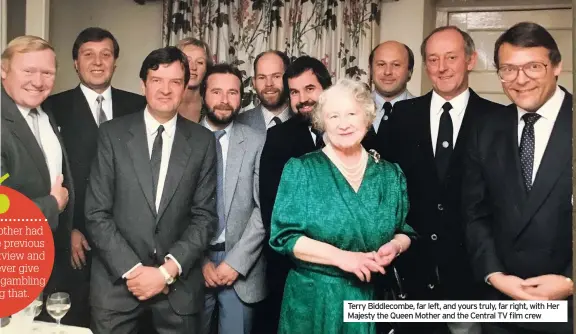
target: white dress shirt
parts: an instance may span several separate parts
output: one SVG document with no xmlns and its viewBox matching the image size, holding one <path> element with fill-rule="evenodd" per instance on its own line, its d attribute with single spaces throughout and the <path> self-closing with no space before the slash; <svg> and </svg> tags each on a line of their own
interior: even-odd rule
<svg viewBox="0 0 576 334">
<path fill-rule="evenodd" d="M 440 118 L 443 112 L 442 106 L 449 101 L 453 108 L 449 112 L 452 120 L 453 128 L 453 147 L 455 147 L 457 143 L 456 142 L 465 112 L 469 100 L 470 92 L 468 88 L 465 91 L 448 101 L 443 98 L 434 91 L 433 91 L 431 100 L 430 111 L 430 125 L 432 145 L 434 156 L 436 152 L 436 144 L 440 123 Z"/>
<path fill-rule="evenodd" d="M 261 105 L 261 108 L 266 126 L 267 130 L 277 124 L 273 121 L 273 117 L 277 117 L 283 122 L 287 121 L 290 117 L 290 111 L 289 113 L 290 108 L 288 106 L 279 114 L 277 116 Z"/>
<path fill-rule="evenodd" d="M 373 122 L 373 126 L 375 131 L 377 132 L 383 116 L 385 112 L 383 109 L 384 103 L 387 102 L 384 97 L 381 96 L 377 91 L 373 91 L 372 96 L 376 106 L 376 117 Z M 406 100 L 408 97 L 408 92 L 406 89 L 405 91 L 390 101 L 393 107 L 396 102 Z"/>
<path fill-rule="evenodd" d="M 56 179 L 62 172 L 62 160 L 63 162 L 62 148 L 58 139 L 50 123 L 48 115 L 44 112 L 40 106 L 36 108 L 38 112 L 38 121 L 40 141 L 45 155 L 45 159 L 48 169 L 50 177 L 50 184 L 54 185 Z M 17 105 L 17 107 L 26 121 L 33 134 L 34 132 L 33 120 L 29 116 L 30 108 L 27 108 Z"/>
<path fill-rule="evenodd" d="M 222 180 L 223 184 L 223 190 L 224 188 L 226 175 L 227 157 L 230 140 L 231 134 L 233 130 L 233 122 L 229 123 L 224 129 L 225 133 L 219 140 L 222 150 L 223 176 Z M 212 240 L 211 243 L 213 245 L 225 242 L 225 236 L 226 228 L 224 228 L 221 233 Z M 209 130 L 213 132 L 217 131 L 211 127 L 205 119 L 202 120 L 202 125 Z M 227 193 L 223 193 L 225 199 L 226 197 Z M 222 201 L 225 203 L 225 200 Z"/>
<path fill-rule="evenodd" d="M 153 144 L 160 124 L 164 126 L 164 131 L 162 134 L 162 149 L 160 169 L 155 202 L 156 210 L 158 211 L 164 188 L 165 181 L 175 134 L 176 128 L 177 115 L 168 121 L 162 124 L 160 123 L 151 115 L 146 107 L 144 114 L 144 119 L 146 131 L 147 142 L 149 153 L 149 159 L 151 159 Z M 166 255 L 166 259 L 172 259 L 176 264 L 179 271 L 179 275 L 183 272 L 180 264 L 172 254 Z M 136 268 L 143 264 L 139 263 L 123 275 L 123 279 Z"/>
<path fill-rule="evenodd" d="M 97 98 L 100 94 L 104 99 L 102 102 L 102 108 L 105 114 L 106 114 L 107 120 L 111 120 L 113 117 L 112 103 L 111 86 L 110 86 L 101 94 L 96 92 L 82 84 L 79 85 L 89 105 L 96 123 L 97 125 L 99 118 L 99 114 Z"/>
<path fill-rule="evenodd" d="M 561 88 L 557 86 L 554 94 L 536 113 L 541 116 L 534 125 L 535 142 L 534 153 L 534 158 L 532 182 L 534 182 L 539 167 L 556 120 L 563 102 L 565 95 Z M 522 116 L 528 112 L 517 106 L 518 114 L 518 144 L 520 145 L 521 138 L 523 129 L 525 124 Z"/>
</svg>

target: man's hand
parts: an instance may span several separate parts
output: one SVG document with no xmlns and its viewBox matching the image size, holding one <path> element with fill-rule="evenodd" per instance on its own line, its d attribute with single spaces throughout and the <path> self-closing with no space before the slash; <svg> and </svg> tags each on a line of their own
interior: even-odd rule
<svg viewBox="0 0 576 334">
<path fill-rule="evenodd" d="M 534 295 L 543 296 L 547 300 L 562 300 L 572 295 L 573 293 L 573 282 L 566 277 L 559 275 L 549 274 L 545 275 L 539 276 L 526 279 L 522 284 L 522 286 L 526 292 Z"/>
<path fill-rule="evenodd" d="M 239 273 L 234 269 L 224 262 L 221 262 L 217 268 L 216 267 L 216 272 L 222 283 L 224 285 L 230 286 L 231 285 L 235 282 L 238 277 Z"/>
<path fill-rule="evenodd" d="M 59 211 L 61 212 L 65 209 L 69 199 L 69 195 L 68 190 L 64 187 L 62 186 L 63 182 L 63 176 L 61 173 L 59 176 L 58 174 L 56 181 L 52 187 L 51 190 L 50 195 L 51 195 L 56 199 Z"/>
<path fill-rule="evenodd" d="M 204 264 L 202 271 L 205 281 L 205 286 L 214 288 L 224 284 L 216 272 L 216 268 L 213 262 L 209 261 Z"/>
<path fill-rule="evenodd" d="M 164 277 L 158 268 L 144 266 L 140 266 L 136 268 L 126 277 L 127 281 L 127 286 L 130 292 L 141 301 L 146 300 L 162 292 L 166 286 L 166 283 Z"/>
<path fill-rule="evenodd" d="M 546 300 L 545 296 L 538 295 L 531 293 L 525 289 L 524 284 L 524 280 L 516 276 L 511 275 L 507 275 L 500 273 L 492 275 L 489 279 L 490 284 L 495 288 L 515 300 Z"/>
<path fill-rule="evenodd" d="M 90 251 L 91 249 L 84 235 L 77 229 L 73 229 L 71 233 L 71 266 L 75 269 L 81 270 L 86 264 L 86 260 L 85 251 Z"/>
</svg>

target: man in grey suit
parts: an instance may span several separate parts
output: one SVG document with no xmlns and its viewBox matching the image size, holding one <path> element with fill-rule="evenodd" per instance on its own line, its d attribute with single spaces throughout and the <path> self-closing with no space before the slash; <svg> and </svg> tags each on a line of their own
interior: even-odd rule
<svg viewBox="0 0 576 334">
<path fill-rule="evenodd" d="M 237 120 L 239 122 L 247 125 L 265 134 L 269 128 L 286 121 L 294 115 L 288 104 L 288 90 L 284 87 L 282 78 L 285 71 L 289 65 L 290 59 L 282 52 L 274 50 L 270 50 L 261 53 L 255 58 L 253 84 L 260 103 L 257 107 L 239 114 Z"/>
<path fill-rule="evenodd" d="M 72 222 L 71 210 L 73 197 L 72 182 L 67 155 L 51 111 L 41 105 L 53 89 L 56 71 L 56 58 L 53 48 L 47 41 L 35 36 L 22 36 L 14 39 L 8 44 L 1 57 L 1 76 L 2 80 L 1 97 L 1 111 L 2 115 L 1 130 L 1 176 L 10 173 L 10 177 L 2 184 L 20 192 L 32 200 L 41 209 L 56 237 L 69 234 Z M 59 220 L 64 223 L 59 227 Z"/>
<path fill-rule="evenodd" d="M 52 231 L 55 245 L 55 256 L 53 270 L 44 292 L 49 294 L 56 291 L 69 291 L 64 283 L 69 258 L 65 249 L 69 239 L 72 226 L 72 215 L 74 207 L 74 192 L 68 157 L 51 111 L 48 107 L 42 104 L 53 89 L 56 70 L 56 57 L 52 47 L 43 39 L 33 36 L 21 36 L 12 40 L 2 54 L 1 123 L 1 152 L 0 175 L 10 174 L 3 185 L 18 191 L 33 201 L 45 216 Z M 38 319 L 49 321 L 50 317 L 43 311 Z"/>
<path fill-rule="evenodd" d="M 209 68 L 200 89 L 204 100 L 206 115 L 201 124 L 213 132 L 216 138 L 217 166 L 217 205 L 219 220 L 219 228 L 208 246 L 209 251 L 204 261 L 203 272 L 206 286 L 204 322 L 203 333 L 210 333 L 212 315 L 216 305 L 219 305 L 218 332 L 227 334 L 242 333 L 250 334 L 252 325 L 253 305 L 266 297 L 265 262 L 261 255 L 265 234 L 260 211 L 259 192 L 259 168 L 261 151 L 265 140 L 265 136 L 245 125 L 234 121 L 241 107 L 242 83 L 242 76 L 238 69 L 227 64 L 219 64 Z"/>
<path fill-rule="evenodd" d="M 178 115 L 177 108 L 183 97 L 189 77 L 188 62 L 185 55 L 175 47 L 167 47 L 151 52 L 141 65 L 140 76 L 147 103 L 143 111 L 114 119 L 100 125 L 97 154 L 93 163 L 86 196 L 86 227 L 95 249 L 92 265 L 91 280 L 92 329 L 96 333 L 127 333 L 144 332 L 144 328 L 138 328 L 138 319 L 145 315 L 151 321 L 153 329 L 159 333 L 197 333 L 200 328 L 200 312 L 203 308 L 203 280 L 201 265 L 205 250 L 217 223 L 215 195 L 216 189 L 216 152 L 214 136 L 204 128 Z"/>
</svg>

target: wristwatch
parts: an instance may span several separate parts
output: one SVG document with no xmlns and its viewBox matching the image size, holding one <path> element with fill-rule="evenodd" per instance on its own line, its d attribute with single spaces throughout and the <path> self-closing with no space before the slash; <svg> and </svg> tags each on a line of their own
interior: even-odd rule
<svg viewBox="0 0 576 334">
<path fill-rule="evenodd" d="M 162 266 L 160 266 L 159 269 L 162 274 L 164 277 L 166 284 L 169 285 L 173 284 L 175 281 L 175 279 L 171 276 L 170 275 L 166 269 Z"/>
</svg>

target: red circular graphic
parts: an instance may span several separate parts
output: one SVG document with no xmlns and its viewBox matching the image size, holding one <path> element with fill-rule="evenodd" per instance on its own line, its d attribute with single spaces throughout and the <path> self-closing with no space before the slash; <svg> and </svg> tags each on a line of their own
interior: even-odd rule
<svg viewBox="0 0 576 334">
<path fill-rule="evenodd" d="M 19 192 L 5 186 L 0 186 L 0 317 L 7 317 L 27 307 L 41 292 L 47 284 L 54 264 L 54 243 L 51 230 L 45 217 L 35 203 Z"/>
</svg>

